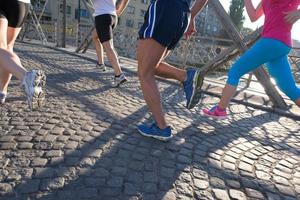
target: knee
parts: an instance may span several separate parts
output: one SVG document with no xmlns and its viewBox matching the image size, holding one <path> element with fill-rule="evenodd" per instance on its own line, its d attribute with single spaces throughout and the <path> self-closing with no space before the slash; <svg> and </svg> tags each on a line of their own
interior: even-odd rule
<svg viewBox="0 0 300 200">
<path fill-rule="evenodd" d="M 138 76 L 139 80 L 146 80 L 150 78 L 148 77 L 153 77 L 150 75 L 152 74 L 144 70 L 138 70 Z"/>
<path fill-rule="evenodd" d="M 139 65 L 138 69 L 137 74 L 139 78 L 140 79 L 144 79 L 142 78 L 146 77 L 146 75 L 145 70 L 143 70 Z"/>
<path fill-rule="evenodd" d="M 295 85 L 291 86 L 279 85 L 279 87 L 283 93 L 284 93 L 293 101 L 297 101 L 300 97 L 300 88 L 299 88 Z"/>
<path fill-rule="evenodd" d="M 103 47 L 106 53 L 109 54 L 113 54 L 114 53 L 114 49 L 111 44 L 105 44 L 107 45 L 103 45 Z"/>
<path fill-rule="evenodd" d="M 138 71 L 137 73 L 140 80 L 144 80 L 154 76 L 155 75 L 154 73 L 154 68 L 152 71 L 151 68 L 152 70 L 151 66 L 143 64 L 144 65 L 139 65 L 138 67 Z"/>
</svg>

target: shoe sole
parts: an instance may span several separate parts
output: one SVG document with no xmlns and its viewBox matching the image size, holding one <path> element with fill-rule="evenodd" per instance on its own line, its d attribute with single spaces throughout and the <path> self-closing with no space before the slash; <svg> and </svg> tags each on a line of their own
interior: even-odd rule
<svg viewBox="0 0 300 200">
<path fill-rule="evenodd" d="M 39 93 L 38 100 L 38 107 L 40 108 L 44 106 L 45 104 L 45 96 L 46 96 L 44 91 L 46 90 L 42 89 L 42 92 Z"/>
<path fill-rule="evenodd" d="M 35 77 L 34 83 L 34 87 L 39 87 L 42 89 L 39 91 L 35 91 L 33 95 L 32 99 L 28 99 L 30 108 L 32 110 L 34 110 L 43 106 L 44 105 L 45 95 L 45 94 L 46 76 L 43 71 L 39 70 L 37 70 Z"/>
<path fill-rule="evenodd" d="M 187 107 L 187 109 L 191 109 L 195 107 L 198 103 L 199 102 L 202 95 L 201 90 L 204 80 L 204 76 L 202 76 L 201 71 L 197 71 L 196 73 L 197 73 L 194 77 L 193 81 L 193 85 L 195 85 L 195 89 L 193 91 L 190 102 Z"/>
<path fill-rule="evenodd" d="M 43 71 L 39 71 L 40 83 L 39 81 L 40 86 L 42 89 L 40 93 L 39 92 L 38 101 L 38 106 L 40 107 L 44 106 L 45 102 L 45 98 L 46 94 L 45 91 L 46 87 L 45 89 L 46 85 L 46 76 L 44 72 Z"/>
<path fill-rule="evenodd" d="M 141 131 L 138 129 L 139 133 L 144 136 L 147 137 L 157 139 L 161 141 L 166 142 L 170 140 L 173 136 L 167 137 L 169 138 L 158 136 L 152 136 L 145 134 Z"/>
<path fill-rule="evenodd" d="M 227 116 L 215 116 L 207 114 L 206 113 L 202 111 L 201 114 L 203 115 L 201 116 L 210 117 L 214 119 L 220 119 L 221 120 L 226 119 L 229 117 Z"/>
</svg>

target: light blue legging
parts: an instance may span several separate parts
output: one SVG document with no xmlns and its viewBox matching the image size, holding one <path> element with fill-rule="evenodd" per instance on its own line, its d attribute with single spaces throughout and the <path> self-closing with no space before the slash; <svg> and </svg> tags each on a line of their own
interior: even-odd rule
<svg viewBox="0 0 300 200">
<path fill-rule="evenodd" d="M 241 77 L 247 73 L 257 68 L 265 63 L 270 74 L 275 80 L 280 89 L 292 100 L 295 101 L 300 98 L 300 88 L 297 87 L 294 78 L 292 74 L 291 67 L 288 60 L 288 55 L 291 49 L 291 48 L 279 41 L 274 39 L 265 38 L 261 38 L 243 55 L 240 58 L 232 67 L 229 72 L 228 77 L 227 84 L 231 85 L 236 87 L 238 84 Z"/>
</svg>

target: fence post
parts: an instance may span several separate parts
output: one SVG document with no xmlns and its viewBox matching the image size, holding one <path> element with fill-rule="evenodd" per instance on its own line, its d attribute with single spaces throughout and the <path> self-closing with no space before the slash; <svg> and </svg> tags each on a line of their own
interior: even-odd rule
<svg viewBox="0 0 300 200">
<path fill-rule="evenodd" d="M 62 0 L 62 5 L 60 0 L 59 2 L 58 0 L 58 11 L 57 28 L 57 47 L 61 47 L 65 48 L 66 46 L 66 0 Z"/>
</svg>

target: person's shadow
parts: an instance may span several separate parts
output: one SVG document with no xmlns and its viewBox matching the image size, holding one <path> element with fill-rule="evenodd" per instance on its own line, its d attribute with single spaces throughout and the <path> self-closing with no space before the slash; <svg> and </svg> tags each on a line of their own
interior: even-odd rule
<svg viewBox="0 0 300 200">
<path fill-rule="evenodd" d="M 34 167 L 32 178 L 22 178 L 12 191 L 4 194 L 0 199 L 85 199 L 157 199 L 170 198 L 211 199 L 215 198 L 215 192 L 232 189 L 240 191 L 252 192 L 259 191 L 265 199 L 268 192 L 278 195 L 282 198 L 286 198 L 283 190 L 278 190 L 277 183 L 273 183 L 271 179 L 263 181 L 261 173 L 258 179 L 256 172 L 248 169 L 257 170 L 257 166 L 264 166 L 269 170 L 267 160 L 270 153 L 284 153 L 283 156 L 299 156 L 299 150 L 289 146 L 290 138 L 297 137 L 298 129 L 293 133 L 287 134 L 288 130 L 281 130 L 285 133 L 279 142 L 273 130 L 267 130 L 264 125 L 271 122 L 279 123 L 279 117 L 268 113 L 257 115 L 253 113 L 238 114 L 239 119 L 226 121 L 221 123 L 200 116 L 197 112 L 184 110 L 181 104 L 183 100 L 174 92 L 174 86 L 166 87 L 162 95 L 168 98 L 166 102 L 167 116 L 177 133 L 171 141 L 166 143 L 143 137 L 137 133 L 136 126 L 145 117 L 150 121 L 145 104 L 141 105 L 142 99 L 141 93 L 125 89 L 119 92 L 128 99 L 132 98 L 131 107 L 127 107 L 115 105 L 115 109 L 121 108 L 126 110 L 121 118 L 110 112 L 100 102 L 92 101 L 88 97 L 100 91 L 92 91 L 87 93 L 65 92 L 65 87 L 59 83 L 64 77 L 62 72 L 60 80 L 50 75 L 50 86 L 57 94 L 66 94 L 70 99 L 68 104 L 64 106 L 57 103 L 61 99 L 51 98 L 49 103 L 56 103 L 56 109 L 61 109 L 61 112 L 53 112 L 52 118 L 58 121 L 70 118 L 73 123 L 69 127 L 75 127 L 71 133 L 70 138 L 65 141 L 66 146 L 73 144 L 77 137 L 83 138 L 75 148 L 56 147 L 52 145 L 56 140 L 48 143 L 37 142 L 37 146 L 44 144 L 50 144 L 49 148 L 36 149 L 43 152 L 40 157 L 49 160 L 44 167 Z M 79 73 L 71 70 L 66 73 L 66 79 L 70 82 L 76 81 Z M 80 120 L 86 118 L 90 120 L 90 116 L 96 117 L 92 120 L 92 129 L 83 127 Z M 48 156 L 54 150 L 61 150 L 63 155 L 54 160 Z M 87 73 L 83 76 L 99 80 L 98 75 L 91 73 Z M 47 117 L 47 113 L 41 113 L 40 119 Z M 251 164 L 251 157 L 247 153 L 251 153 L 255 162 Z M 280 161 L 282 157 L 278 156 L 274 162 Z M 45 110 L 51 109 L 51 105 L 46 106 Z M 285 128 L 285 123 L 279 125 Z"/>
</svg>

